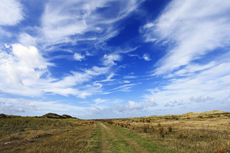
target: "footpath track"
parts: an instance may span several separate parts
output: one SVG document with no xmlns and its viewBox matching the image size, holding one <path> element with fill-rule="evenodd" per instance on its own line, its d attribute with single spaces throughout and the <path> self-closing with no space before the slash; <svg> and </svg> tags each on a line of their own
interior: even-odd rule
<svg viewBox="0 0 230 153">
<path fill-rule="evenodd" d="M 148 152 L 145 148 L 140 145 L 134 140 L 123 134 L 115 129 L 109 125 L 103 123 L 99 123 L 100 131 L 101 129 L 101 134 L 100 147 L 99 147 L 101 152 L 105 153 L 116 152 L 123 152 L 142 153 L 146 153 Z"/>
</svg>

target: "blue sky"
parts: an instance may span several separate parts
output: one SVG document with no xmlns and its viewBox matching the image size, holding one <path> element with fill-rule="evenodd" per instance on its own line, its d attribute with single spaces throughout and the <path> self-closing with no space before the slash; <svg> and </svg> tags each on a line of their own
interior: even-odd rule
<svg viewBox="0 0 230 153">
<path fill-rule="evenodd" d="M 208 0 L 204 1 L 194 0 L 162 0 L 158 1 L 150 0 L 131 0 L 127 1 L 121 0 L 54 0 L 0 0 L 0 113 L 28 116 L 42 115 L 49 112 L 61 114 L 68 114 L 81 118 L 113 118 L 143 116 L 171 114 L 179 114 L 189 112 L 197 112 L 213 110 L 219 110 L 230 111 L 230 0 Z"/>
</svg>

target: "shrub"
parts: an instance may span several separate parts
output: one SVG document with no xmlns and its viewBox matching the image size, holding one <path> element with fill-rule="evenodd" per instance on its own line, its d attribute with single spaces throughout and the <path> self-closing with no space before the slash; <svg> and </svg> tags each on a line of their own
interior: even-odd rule
<svg viewBox="0 0 230 153">
<path fill-rule="evenodd" d="M 168 131 L 171 132 L 172 132 L 172 126 L 170 124 L 168 127 Z"/>
<path fill-rule="evenodd" d="M 179 138 L 183 138 L 183 134 L 181 132 L 179 135 Z"/>
<path fill-rule="evenodd" d="M 224 153 L 224 151 L 225 153 L 224 148 L 220 147 L 220 148 L 215 149 L 214 153 Z"/>
<path fill-rule="evenodd" d="M 135 125 L 132 125 L 132 129 L 134 130 L 135 129 Z"/>
<path fill-rule="evenodd" d="M 198 116 L 198 118 L 203 118 L 203 116 Z"/>
<path fill-rule="evenodd" d="M 164 128 L 163 127 L 159 127 L 160 134 L 163 135 Z"/>
<path fill-rule="evenodd" d="M 154 130 L 154 126 L 152 126 L 152 130 Z"/>
<path fill-rule="evenodd" d="M 144 132 L 147 133 L 148 132 L 149 124 L 144 124 L 143 127 Z"/>
<path fill-rule="evenodd" d="M 162 124 L 158 123 L 158 127 L 161 127 L 161 125 Z"/>
</svg>

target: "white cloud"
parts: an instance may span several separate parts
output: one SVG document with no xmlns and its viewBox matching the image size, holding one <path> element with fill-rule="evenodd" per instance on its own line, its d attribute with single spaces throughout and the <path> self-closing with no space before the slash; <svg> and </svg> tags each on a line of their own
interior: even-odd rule
<svg viewBox="0 0 230 153">
<path fill-rule="evenodd" d="M 44 58 L 41 56 L 36 47 L 31 46 L 27 47 L 25 47 L 20 44 L 13 44 L 12 47 L 12 51 L 13 55 L 15 55 L 18 59 L 20 61 L 19 65 L 30 68 L 34 68 L 43 69 L 47 68 L 48 63 L 46 63 Z"/>
<path fill-rule="evenodd" d="M 19 23 L 24 17 L 22 10 L 22 6 L 18 1 L 14 0 L 1 0 L 0 3 L 0 25 L 15 25 Z"/>
<path fill-rule="evenodd" d="M 123 77 L 125 79 L 134 79 L 138 77 L 133 75 L 132 75 L 128 75 Z"/>
<path fill-rule="evenodd" d="M 101 85 L 99 86 L 96 84 L 93 85 L 89 84 L 82 85 L 82 83 L 88 82 L 94 77 L 107 74 L 111 67 L 99 67 L 95 66 L 90 69 L 83 70 L 83 72 L 72 72 L 72 74 L 60 79 L 50 77 L 48 67 L 53 65 L 44 58 L 42 56 L 36 48 L 32 46 L 28 47 L 23 46 L 19 44 L 15 44 L 11 46 L 13 51 L 8 53 L 4 51 L 0 51 L 0 79 L 1 77 L 0 85 L 0 89 L 2 92 L 9 93 L 17 94 L 27 96 L 39 96 L 46 93 L 51 93 L 58 94 L 66 96 L 70 95 L 74 95 L 80 98 L 84 98 L 93 94 L 101 92 Z"/>
<path fill-rule="evenodd" d="M 73 40 L 68 36 L 74 35 L 76 36 L 73 41 L 75 42 L 84 38 L 88 39 L 90 36 L 84 37 L 84 33 L 89 32 L 89 31 L 94 32 L 94 39 L 92 40 L 97 40 L 101 42 L 110 38 L 117 34 L 116 30 L 114 30 L 114 26 L 112 24 L 122 19 L 131 13 L 137 7 L 140 2 L 136 0 L 127 1 L 117 0 L 116 1 L 112 0 L 101 0 L 96 2 L 93 0 L 83 0 L 77 1 L 67 0 L 65 1 L 49 1 L 46 5 L 44 14 L 42 16 L 42 32 L 46 38 L 45 41 L 52 44 L 53 43 L 70 42 Z M 97 10 L 104 7 L 103 11 L 99 11 Z"/>
<path fill-rule="evenodd" d="M 5 48 L 10 48 L 10 46 L 6 44 L 5 43 Z"/>
<path fill-rule="evenodd" d="M 166 104 L 170 101 L 175 101 L 173 100 L 179 101 L 183 100 L 184 104 L 202 102 L 207 102 L 222 101 L 229 93 L 230 88 L 229 86 L 230 82 L 229 77 L 230 79 L 230 72 L 225 70 L 230 69 L 230 66 L 229 55 L 226 54 L 222 56 L 227 60 L 227 58 L 229 62 L 226 62 L 218 64 L 208 69 L 206 69 L 199 73 L 195 73 L 192 75 L 188 75 L 181 78 L 174 78 L 165 83 L 164 81 L 165 85 L 161 86 L 161 89 L 155 90 L 148 90 L 152 93 L 151 94 L 147 94 L 144 96 L 146 100 L 153 98 L 157 101 L 159 102 L 160 107 L 161 107 Z"/>
<path fill-rule="evenodd" d="M 208 103 L 209 102 L 217 103 L 221 101 L 229 94 L 230 74 L 227 70 L 230 69 L 230 55 L 227 47 L 230 41 L 230 2 L 226 0 L 223 1 L 219 0 L 215 1 L 209 0 L 205 1 L 193 0 L 187 0 L 183 1 L 177 0 L 172 0 L 159 17 L 155 21 L 151 22 L 140 28 L 140 32 L 143 34 L 146 41 L 167 47 L 167 54 L 155 64 L 155 70 L 152 71 L 154 77 L 159 77 L 157 75 L 161 75 L 164 79 L 162 84 L 155 90 L 148 90 L 152 93 L 144 95 L 146 101 L 152 98 L 158 102 L 158 108 L 162 109 L 164 107 L 173 107 L 177 105 L 183 105 L 187 104 L 196 105 L 195 103 L 200 102 Z M 210 56 L 211 51 L 215 56 Z"/>
<path fill-rule="evenodd" d="M 115 73 L 111 72 L 107 77 L 105 80 L 99 81 L 102 82 L 106 82 L 113 81 L 115 79 L 110 79 L 115 76 Z"/>
<path fill-rule="evenodd" d="M 37 38 L 33 37 L 27 33 L 22 33 L 20 34 L 18 40 L 19 38 L 19 43 L 24 46 L 36 46 L 37 40 Z"/>
<path fill-rule="evenodd" d="M 230 42 L 230 25 L 229 18 L 230 2 L 226 0 L 224 1 L 215 1 L 209 0 L 201 2 L 198 0 L 186 0 L 182 2 L 179 0 L 173 0 L 167 7 L 157 20 L 144 26 L 147 30 L 144 36 L 146 39 L 146 41 L 151 41 L 156 38 L 157 42 L 163 41 L 164 43 L 165 41 L 169 42 L 171 48 L 168 51 L 167 55 L 160 60 L 156 65 L 157 67 L 154 73 L 158 75 L 161 74 L 169 73 L 181 67 L 190 64 L 194 60 L 203 58 L 207 54 L 211 52 L 216 48 L 223 47 Z M 146 26 L 150 24 L 153 26 Z"/>
<path fill-rule="evenodd" d="M 102 103 L 107 102 L 109 100 L 99 98 L 94 100 L 95 104 L 94 106 L 99 104 Z"/>
<path fill-rule="evenodd" d="M 1 72 L 0 76 L 2 81 L 0 82 L 1 84 L 5 83 L 10 84 L 19 84 L 23 85 L 24 84 L 23 80 L 28 78 L 39 79 L 41 75 L 43 75 L 48 65 L 52 65 L 50 63 L 46 62 L 46 60 L 41 56 L 36 48 L 32 46 L 28 47 L 25 47 L 19 44 L 13 44 L 12 47 L 12 53 L 9 54 L 5 52 L 0 52 L 0 60 L 1 58 L 0 67 L 0 72 Z M 1 90 L 5 91 L 4 87 L 3 85 Z"/>
<path fill-rule="evenodd" d="M 117 87 L 113 89 L 111 90 L 113 91 L 117 91 L 128 92 L 132 91 L 130 89 L 137 84 L 131 83 L 127 84 L 125 84 Z"/>
<path fill-rule="evenodd" d="M 87 107 L 77 107 L 77 106 L 65 103 L 62 102 L 64 101 L 41 101 L 29 100 L 21 98 L 0 98 L 0 112 L 2 112 L 8 114 L 18 114 L 24 112 L 22 113 L 27 114 L 29 110 L 30 111 L 36 111 L 37 114 L 41 114 L 42 115 L 49 112 L 63 113 L 67 111 L 69 112 L 73 111 L 84 111 L 89 108 Z"/>
<path fill-rule="evenodd" d="M 108 66 L 112 66 L 117 64 L 113 61 L 120 61 L 121 60 L 121 56 L 118 54 L 114 54 L 106 55 L 105 53 L 104 58 L 104 62 L 103 60 L 104 65 Z"/>
<path fill-rule="evenodd" d="M 159 105 L 156 103 L 154 98 L 151 98 L 146 101 L 146 106 L 151 107 L 152 107 Z"/>
<path fill-rule="evenodd" d="M 18 113 L 25 112 L 22 108 L 13 108 L 15 107 L 11 104 L 7 103 L 1 103 L 0 106 L 0 112 L 5 114 L 9 114 L 9 115 Z"/>
<path fill-rule="evenodd" d="M 190 97 L 189 99 L 190 101 L 199 103 L 200 102 L 204 102 L 214 100 L 215 98 L 208 96 L 206 97 L 200 96 L 196 97 Z"/>
<path fill-rule="evenodd" d="M 151 60 L 148 54 L 144 54 L 143 57 L 144 60 L 149 61 Z"/>
<path fill-rule="evenodd" d="M 78 61 L 80 61 L 86 58 L 85 57 L 85 56 L 78 53 L 75 53 L 74 55 L 74 59 Z"/>
<path fill-rule="evenodd" d="M 121 112 L 126 114 L 132 112 L 136 110 L 140 110 L 144 109 L 144 105 L 141 103 L 137 103 L 133 101 L 128 101 L 128 105 L 124 105 L 118 104 L 114 106 L 114 111 L 117 112 Z"/>
<path fill-rule="evenodd" d="M 26 96 L 40 96 L 44 94 L 57 94 L 66 96 L 73 95 L 80 98 L 84 98 L 92 95 L 101 92 L 102 84 L 90 82 L 93 78 L 102 75 L 106 75 L 110 73 L 109 79 L 114 75 L 110 71 L 110 66 L 106 67 L 99 67 L 95 66 L 91 68 L 83 70 L 79 72 L 72 71 L 71 74 L 59 79 L 51 77 L 48 66 L 53 66 L 53 64 L 48 62 L 40 53 L 36 48 L 32 46 L 26 47 L 19 44 L 13 44 L 12 48 L 8 48 L 8 52 L 2 51 L 0 53 L 0 90 L 5 93 L 11 93 Z"/>
<path fill-rule="evenodd" d="M 140 103 L 137 103 L 133 101 L 128 101 L 129 107 L 131 109 L 142 109 L 143 107 L 144 106 Z"/>
</svg>

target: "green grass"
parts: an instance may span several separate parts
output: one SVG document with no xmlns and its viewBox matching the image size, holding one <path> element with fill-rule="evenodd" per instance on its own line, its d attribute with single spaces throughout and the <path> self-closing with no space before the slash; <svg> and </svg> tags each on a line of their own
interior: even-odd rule
<svg viewBox="0 0 230 153">
<path fill-rule="evenodd" d="M 127 144 L 127 143 L 122 137 L 118 136 L 116 136 L 116 134 L 112 133 L 108 133 L 106 130 L 106 135 L 107 135 L 109 140 L 112 144 L 116 151 L 120 153 L 121 152 L 125 153 L 128 152 L 132 152 L 132 153 L 136 152 L 131 146 Z M 112 135 L 114 136 L 111 136 Z M 114 137 L 115 136 L 115 139 Z"/>
<path fill-rule="evenodd" d="M 99 143 L 101 135 L 101 132 L 98 124 L 97 123 L 95 130 L 93 134 L 90 142 L 90 146 L 91 146 L 89 150 L 88 148 L 88 152 L 99 153 L 100 153 Z"/>
<path fill-rule="evenodd" d="M 173 151 L 168 150 L 165 148 L 159 147 L 155 145 L 152 141 L 147 140 L 143 140 L 138 134 L 133 132 L 129 132 L 128 130 L 113 126 L 112 124 L 111 127 L 120 132 L 133 139 L 139 144 L 141 145 L 149 151 L 152 152 L 157 152 L 172 153 Z"/>
</svg>

